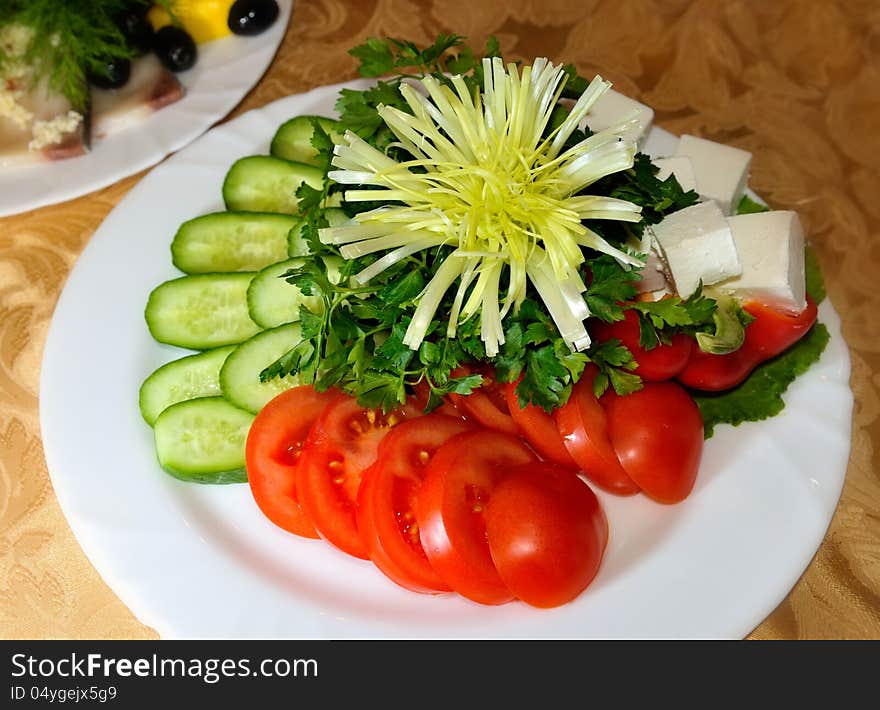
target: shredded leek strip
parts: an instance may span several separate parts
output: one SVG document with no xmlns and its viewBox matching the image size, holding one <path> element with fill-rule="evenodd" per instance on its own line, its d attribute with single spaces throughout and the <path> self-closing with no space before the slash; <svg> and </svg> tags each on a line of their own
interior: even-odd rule
<svg viewBox="0 0 880 710">
<path fill-rule="evenodd" d="M 335 149 L 330 179 L 354 187 L 343 194 L 348 202 L 385 201 L 399 203 L 359 214 L 350 224 L 321 230 L 321 241 L 338 245 L 344 258 L 387 252 L 353 278 L 362 284 L 411 254 L 445 243 L 453 248 L 420 295 L 403 342 L 418 349 L 447 290 L 458 281 L 447 324 L 447 334 L 454 335 L 461 320 L 481 315 L 481 337 L 490 356 L 497 354 L 504 341 L 503 319 L 525 300 L 528 282 L 533 283 L 565 341 L 575 350 L 590 346 L 584 321 L 589 315 L 579 268 L 585 259 L 584 246 L 608 254 L 629 267 L 642 264 L 639 258 L 610 244 L 583 223 L 597 219 L 633 222 L 641 219 L 639 206 L 607 197 L 577 194 L 599 179 L 632 166 L 637 146 L 623 135 L 638 123 L 635 115 L 624 116 L 616 124 L 566 148 L 566 144 L 610 84 L 597 75 L 574 105 L 565 120 L 546 137 L 545 131 L 566 82 L 565 70 L 543 58 L 522 69 L 494 58 L 483 60 L 483 91 L 471 92 L 462 77 L 454 76 L 448 85 L 431 76 L 401 86 L 401 93 L 412 113 L 383 105 L 378 111 L 397 141 L 393 143 L 413 157 L 399 163 L 350 132 Z M 506 274 L 507 285 L 502 304 L 501 283 Z"/>
<path fill-rule="evenodd" d="M 430 325 L 439 304 L 448 289 L 460 275 L 467 260 L 460 257 L 448 256 L 437 270 L 431 280 L 419 296 L 418 303 L 403 339 L 403 343 L 414 350 L 419 347 Z"/>
<path fill-rule="evenodd" d="M 373 278 L 386 269 L 414 253 L 438 245 L 437 240 L 425 239 L 427 240 L 411 242 L 394 250 L 389 252 L 379 259 L 353 276 L 352 279 L 357 285 L 365 285 Z"/>
</svg>

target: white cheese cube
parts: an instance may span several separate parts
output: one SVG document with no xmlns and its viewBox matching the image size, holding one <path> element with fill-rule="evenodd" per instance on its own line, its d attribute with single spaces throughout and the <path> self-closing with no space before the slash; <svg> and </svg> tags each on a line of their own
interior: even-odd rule
<svg viewBox="0 0 880 710">
<path fill-rule="evenodd" d="M 751 158 L 750 152 L 690 135 L 682 135 L 675 155 L 689 157 L 693 167 L 698 192 L 703 198 L 716 200 L 724 214 L 729 216 L 737 206 L 746 188 Z"/>
<path fill-rule="evenodd" d="M 657 158 L 652 161 L 659 169 L 656 177 L 661 180 L 666 180 L 671 174 L 675 175 L 676 179 L 685 192 L 697 189 L 695 176 L 692 162 L 687 156 L 671 156 L 673 157 Z"/>
<path fill-rule="evenodd" d="M 636 113 L 640 125 L 620 134 L 625 138 L 638 142 L 645 135 L 652 125 L 654 112 L 650 107 L 613 90 L 611 88 L 596 101 L 586 116 L 586 124 L 594 133 L 607 128 Z"/>
<path fill-rule="evenodd" d="M 729 217 L 728 221 L 742 265 L 742 273 L 738 276 L 725 281 L 718 286 L 740 297 L 753 297 L 765 303 L 798 312 L 806 306 L 805 287 L 804 234 L 798 215 L 792 211 L 773 211 Z"/>
<path fill-rule="evenodd" d="M 694 205 L 666 216 L 660 223 L 652 227 L 656 242 L 660 246 L 679 295 L 684 299 L 696 291 L 701 281 L 704 286 L 714 284 L 740 274 L 742 270 L 731 231 L 726 219 L 715 202 L 710 201 Z"/>
</svg>

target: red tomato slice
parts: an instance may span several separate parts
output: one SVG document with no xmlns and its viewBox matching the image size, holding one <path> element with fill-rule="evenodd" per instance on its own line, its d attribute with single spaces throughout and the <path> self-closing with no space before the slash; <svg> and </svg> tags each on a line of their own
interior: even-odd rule
<svg viewBox="0 0 880 710">
<path fill-rule="evenodd" d="M 510 413 L 518 428 L 519 432 L 539 454 L 543 458 L 568 469 L 577 469 L 578 465 L 572 457 L 562 437 L 552 416 L 539 407 L 529 404 L 524 408 L 520 408 L 515 390 L 519 381 L 507 384 L 505 392 Z"/>
<path fill-rule="evenodd" d="M 480 388 L 473 391 L 469 395 L 449 394 L 448 396 L 453 405 L 468 418 L 486 428 L 515 436 L 519 436 L 519 429 L 514 421 L 508 408 L 504 384 L 496 382 L 491 372 L 487 369 L 478 370 L 483 378 L 483 383 Z M 453 376 L 461 376 L 477 371 L 469 367 L 462 367 L 453 372 Z"/>
<path fill-rule="evenodd" d="M 383 573 L 399 585 L 417 592 L 450 591 L 448 587 L 432 568 L 421 544 L 418 525 L 415 518 L 415 504 L 429 461 L 437 449 L 455 435 L 470 430 L 471 426 L 462 419 L 439 414 L 429 415 L 404 422 L 389 432 L 379 445 L 377 462 L 364 473 L 358 498 L 357 523 L 370 558 Z"/>
<path fill-rule="evenodd" d="M 310 520 L 303 510 L 297 497 L 295 479 L 303 443 L 311 427 L 326 405 L 336 396 L 335 392 L 318 393 L 312 386 L 300 386 L 282 393 L 270 401 L 259 413 L 251 426 L 246 443 L 246 465 L 250 489 L 260 510 L 276 525 L 298 535 L 314 538 L 318 536 Z"/>
<path fill-rule="evenodd" d="M 433 568 L 448 585 L 467 598 L 486 604 L 501 604 L 514 598 L 496 571 L 487 543 L 483 511 L 497 482 L 511 467 L 536 461 L 534 455 L 519 438 L 486 429 L 457 435 L 440 447 L 430 461 L 416 503 L 416 519 L 419 526 L 421 543 Z"/>
<path fill-rule="evenodd" d="M 686 334 L 679 333 L 672 336 L 669 344 L 661 343 L 648 351 L 640 345 L 640 325 L 636 310 L 625 310 L 625 316 L 623 320 L 611 323 L 606 323 L 596 319 L 589 329 L 599 343 L 616 337 L 631 352 L 638 365 L 633 372 L 646 381 L 661 381 L 670 379 L 681 373 L 687 365 L 696 341 Z"/>
<path fill-rule="evenodd" d="M 628 495 L 638 492 L 639 488 L 622 467 L 609 438 L 606 413 L 593 393 L 593 384 L 597 371 L 594 366 L 589 366 L 575 385 L 567 403 L 555 411 L 553 415 L 559 432 L 569 453 L 586 476 L 597 485 L 619 495 Z"/>
<path fill-rule="evenodd" d="M 417 416 L 417 410 L 410 406 L 403 410 L 396 410 L 386 415 L 379 411 L 362 408 L 352 396 L 341 394 L 329 403 L 313 426 L 303 447 L 296 479 L 296 489 L 303 509 L 312 521 L 319 535 L 347 553 L 364 559 L 368 558 L 367 550 L 358 531 L 356 519 L 356 503 L 362 474 L 375 461 L 379 443 L 391 427 L 407 416 Z"/>
<path fill-rule="evenodd" d="M 414 386 L 413 403 L 422 413 L 427 406 L 430 396 L 430 388 L 427 382 L 423 380 Z M 458 418 L 462 417 L 462 413 L 457 410 L 455 406 L 444 399 L 443 403 L 431 411 L 434 413 L 439 413 Z"/>
<path fill-rule="evenodd" d="M 602 399 L 608 418 L 608 425 L 611 442 L 624 469 L 649 497 L 663 503 L 677 503 L 688 496 L 695 482 L 703 447 L 703 422 L 697 405 L 682 387 L 673 382 L 645 383 L 643 390 L 621 397 L 609 390 Z"/>
<path fill-rule="evenodd" d="M 756 319 L 746 328 L 746 347 L 757 354 L 761 361 L 771 358 L 781 353 L 803 337 L 816 321 L 818 315 L 817 304 L 808 296 L 805 308 L 798 313 L 791 313 L 754 301 L 743 304 L 744 309 Z"/>
<path fill-rule="evenodd" d="M 567 470 L 545 463 L 531 463 L 514 469 L 498 482 L 486 507 L 485 520 L 488 543 L 495 566 L 502 580 L 515 596 L 530 605 L 543 608 L 555 607 L 574 599 L 588 586 L 598 571 L 608 539 L 608 523 L 597 498 L 587 484 Z"/>
</svg>

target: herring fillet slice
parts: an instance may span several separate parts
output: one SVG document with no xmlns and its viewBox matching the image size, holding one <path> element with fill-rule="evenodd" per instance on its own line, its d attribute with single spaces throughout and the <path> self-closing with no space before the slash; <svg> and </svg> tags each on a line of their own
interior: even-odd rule
<svg viewBox="0 0 880 710">
<path fill-rule="evenodd" d="M 44 147 L 38 150 L 29 150 L 29 144 L 33 138 L 31 123 L 23 128 L 9 118 L 0 116 L 0 169 L 10 167 L 49 161 L 61 160 L 82 155 L 88 152 L 90 143 L 89 116 L 85 117 L 73 131 L 63 134 L 58 142 Z M 50 90 L 45 82 L 41 82 L 20 98 L 18 102 L 33 115 L 33 121 L 50 121 L 59 115 L 63 115 L 72 109 L 71 104 L 63 94 Z"/>
<path fill-rule="evenodd" d="M 8 118 L 0 117 L 0 169 L 4 168 L 82 156 L 89 151 L 91 135 L 102 138 L 137 124 L 156 111 L 183 98 L 185 90 L 174 74 L 166 70 L 155 55 L 146 55 L 133 62 L 131 77 L 125 86 L 116 90 L 105 90 L 92 87 L 90 112 L 75 130 L 63 135 L 60 141 L 39 150 L 30 150 L 28 146 L 33 137 L 31 126 L 21 127 Z M 69 111 L 72 106 L 63 95 L 49 90 L 41 84 L 20 99 L 20 103 L 34 115 L 34 120 L 50 120 Z"/>
<path fill-rule="evenodd" d="M 179 100 L 184 96 L 185 90 L 174 74 L 165 68 L 154 54 L 148 54 L 133 61 L 130 80 L 121 89 L 107 90 L 92 87 L 91 91 L 92 107 L 92 132 L 99 139 L 139 123 L 156 111 Z"/>
</svg>

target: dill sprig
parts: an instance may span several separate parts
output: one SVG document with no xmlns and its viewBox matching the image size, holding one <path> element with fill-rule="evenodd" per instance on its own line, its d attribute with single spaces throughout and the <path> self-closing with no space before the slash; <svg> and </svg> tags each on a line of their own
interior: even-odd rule
<svg viewBox="0 0 880 710">
<path fill-rule="evenodd" d="M 116 22 L 116 18 L 125 10 L 147 8 L 151 0 L 0 0 L 0 25 L 18 23 L 33 29 L 33 36 L 24 58 L 31 68 L 34 84 L 45 80 L 50 89 L 63 94 L 77 111 L 86 112 L 89 101 L 88 74 L 104 74 L 108 62 L 132 58 L 134 53 Z M 0 55 L 0 73 L 7 58 Z"/>
</svg>

